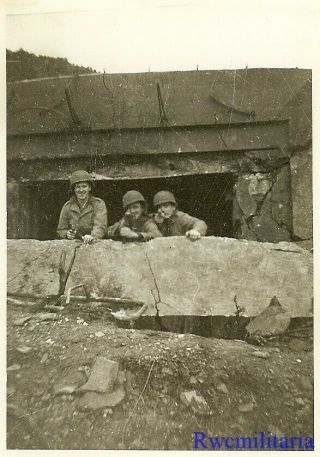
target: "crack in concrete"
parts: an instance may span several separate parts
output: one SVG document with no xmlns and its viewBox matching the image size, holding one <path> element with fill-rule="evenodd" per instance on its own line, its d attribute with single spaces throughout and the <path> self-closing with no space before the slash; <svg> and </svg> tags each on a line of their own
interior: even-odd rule
<svg viewBox="0 0 320 457">
<path fill-rule="evenodd" d="M 160 311 L 157 305 L 161 303 L 171 308 L 176 309 L 174 306 L 161 300 L 160 290 L 152 267 L 150 259 L 146 250 L 145 248 L 144 250 L 145 256 L 152 276 L 155 287 L 157 294 L 157 298 L 154 293 L 154 289 L 151 290 L 151 293 L 154 299 L 154 303 L 156 310 L 156 316 L 159 317 L 159 313 Z"/>
<path fill-rule="evenodd" d="M 299 250 L 290 250 L 278 248 L 275 248 L 271 250 L 274 251 L 286 252 L 293 253 L 297 253 L 301 254 L 301 250 L 297 251 Z"/>
<path fill-rule="evenodd" d="M 289 227 L 286 223 L 282 221 L 278 221 L 273 212 L 273 208 L 272 206 L 271 212 L 271 216 L 273 220 L 278 226 L 279 228 L 283 228 L 289 233 L 290 237 L 290 239 L 294 240 L 294 236 L 292 228 Z"/>
<path fill-rule="evenodd" d="M 260 200 L 257 203 L 257 208 L 253 216 L 253 217 L 260 216 L 263 205 L 267 198 L 270 193 L 271 193 L 275 183 L 276 183 L 277 179 L 273 176 L 272 175 L 271 185 L 270 187 Z M 250 214 L 249 218 L 251 216 Z"/>
<path fill-rule="evenodd" d="M 147 253 L 146 248 L 144 251 L 147 262 L 152 276 L 156 291 L 157 291 L 157 298 L 154 294 L 154 289 L 151 290 L 151 293 L 154 299 L 157 316 L 159 314 L 159 310 L 157 305 L 161 302 L 160 290 L 159 289 L 154 273 L 152 268 L 150 259 Z"/>
<path fill-rule="evenodd" d="M 245 310 L 245 308 L 244 307 L 240 307 L 238 304 L 237 299 L 237 295 L 235 295 L 233 299 L 233 300 L 235 304 L 236 311 L 235 315 L 236 317 L 240 317 L 240 316 Z"/>
<path fill-rule="evenodd" d="M 253 222 L 254 222 L 254 218 L 258 216 L 261 216 L 262 209 L 265 202 L 268 197 L 268 195 L 272 192 L 273 188 L 277 181 L 277 177 L 275 177 L 272 173 L 271 178 L 271 186 L 257 203 L 255 212 L 254 213 L 247 216 L 241 206 L 241 201 L 240 203 L 236 195 L 236 198 L 237 202 L 243 217 L 242 218 L 246 225 L 249 230 L 253 233 L 254 233 Z M 254 174 L 258 174 L 258 172 L 256 173 L 251 173 Z"/>
</svg>

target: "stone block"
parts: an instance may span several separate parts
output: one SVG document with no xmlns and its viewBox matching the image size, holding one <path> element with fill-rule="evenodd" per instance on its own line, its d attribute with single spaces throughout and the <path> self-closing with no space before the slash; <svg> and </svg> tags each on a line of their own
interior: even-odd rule
<svg viewBox="0 0 320 457">
<path fill-rule="evenodd" d="M 116 381 L 119 369 L 119 364 L 102 356 L 98 356 L 92 368 L 90 376 L 87 382 L 78 389 L 79 391 L 98 392 L 102 393 L 111 392 Z"/>
<path fill-rule="evenodd" d="M 120 384 L 113 392 L 109 393 L 86 392 L 84 396 L 80 399 L 77 405 L 79 409 L 86 410 L 98 410 L 98 409 L 114 407 L 118 404 L 123 400 L 125 396 L 125 392 L 124 387 Z"/>
<path fill-rule="evenodd" d="M 83 283 L 87 286 L 91 295 L 101 297 L 109 296 L 142 301 L 148 305 L 145 314 L 156 315 L 155 300 L 160 315 L 205 315 L 224 316 L 235 315 L 236 311 L 234 300 L 236 295 L 239 307 L 244 308 L 244 316 L 252 317 L 257 315 L 265 309 L 274 295 L 278 298 L 282 306 L 288 310 L 290 317 L 312 316 L 312 273 L 313 259 L 312 254 L 293 243 L 266 243 L 228 238 L 206 237 L 192 243 L 184 237 L 157 238 L 146 243 L 123 243 L 110 240 L 103 240 L 91 246 L 82 246 L 78 249 L 66 288 Z M 46 264 L 54 259 L 59 259 L 61 250 L 66 244 L 71 253 L 76 242 L 11 240 L 8 244 L 8 292 L 25 292 L 49 294 L 58 289 L 59 276 L 56 271 L 48 273 L 51 266 Z M 54 274 L 55 282 L 52 282 L 50 274 Z M 31 266 L 29 258 L 34 258 Z M 23 277 L 28 270 L 28 278 Z"/>
</svg>

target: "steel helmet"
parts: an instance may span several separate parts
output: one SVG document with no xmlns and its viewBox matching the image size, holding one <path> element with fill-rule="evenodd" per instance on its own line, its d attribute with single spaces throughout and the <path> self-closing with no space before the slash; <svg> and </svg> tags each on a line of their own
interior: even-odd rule
<svg viewBox="0 0 320 457">
<path fill-rule="evenodd" d="M 154 195 L 153 202 L 154 207 L 156 207 L 162 204 L 167 203 L 171 203 L 176 205 L 177 207 L 177 203 L 174 196 L 171 192 L 167 191 L 160 191 Z"/>
<path fill-rule="evenodd" d="M 146 203 L 146 201 L 142 194 L 140 192 L 133 190 L 129 190 L 123 197 L 123 201 L 122 199 L 124 209 L 125 209 L 130 205 L 137 202 Z"/>
<path fill-rule="evenodd" d="M 92 182 L 92 178 L 90 174 L 86 171 L 82 170 L 78 170 L 74 172 L 73 172 L 70 178 L 70 184 L 72 188 L 76 183 L 83 182 Z"/>
</svg>

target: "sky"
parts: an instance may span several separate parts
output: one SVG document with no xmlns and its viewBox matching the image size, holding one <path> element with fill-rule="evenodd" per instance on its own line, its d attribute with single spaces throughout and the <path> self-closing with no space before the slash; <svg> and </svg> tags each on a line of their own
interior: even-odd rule
<svg viewBox="0 0 320 457">
<path fill-rule="evenodd" d="M 259 66 L 289 67 L 302 66 L 310 69 L 312 57 L 317 56 L 318 38 L 317 33 L 320 16 L 320 2 L 288 0 L 254 0 L 138 0 L 7 0 L 6 15 L 6 47 L 12 50 L 22 48 L 30 52 L 55 57 L 65 57 L 72 63 L 89 67 L 106 73 L 181 70 L 202 69 L 239 68 Z M 306 54 L 306 42 L 309 48 Z"/>
</svg>

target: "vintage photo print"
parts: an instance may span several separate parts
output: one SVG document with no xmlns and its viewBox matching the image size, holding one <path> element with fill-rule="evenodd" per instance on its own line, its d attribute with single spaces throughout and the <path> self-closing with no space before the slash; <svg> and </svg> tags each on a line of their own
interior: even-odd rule
<svg viewBox="0 0 320 457">
<path fill-rule="evenodd" d="M 318 75 L 315 65 L 316 27 L 320 12 L 316 2 L 259 2 L 225 2 L 215 1 L 39 1 L 9 1 L 6 10 L 6 149 L 5 153 L 7 233 L 6 321 L 6 433 L 5 450 L 107 450 L 218 450 L 222 451 L 315 450 L 314 400 L 313 175 L 314 110 L 319 103 L 312 95 Z"/>
</svg>

